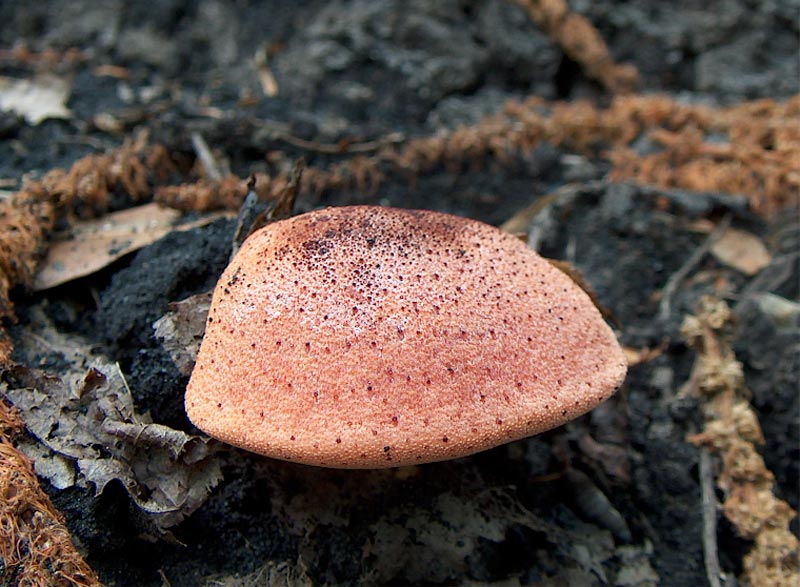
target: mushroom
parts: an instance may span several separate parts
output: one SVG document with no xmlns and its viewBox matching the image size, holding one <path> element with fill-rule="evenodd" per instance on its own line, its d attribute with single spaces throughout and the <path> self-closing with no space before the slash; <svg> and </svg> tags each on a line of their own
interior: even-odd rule
<svg viewBox="0 0 800 587">
<path fill-rule="evenodd" d="M 184 398 L 188 416 L 197 427 L 224 442 L 275 458 L 328 467 L 377 468 L 431 462 L 464 456 L 556 427 L 592 409 L 613 394 L 624 379 L 627 364 L 614 334 L 588 297 L 576 284 L 517 238 L 478 221 L 431 211 L 355 206 L 318 210 L 273 223 L 250 235 L 216 285 L 203 342 Z"/>
</svg>

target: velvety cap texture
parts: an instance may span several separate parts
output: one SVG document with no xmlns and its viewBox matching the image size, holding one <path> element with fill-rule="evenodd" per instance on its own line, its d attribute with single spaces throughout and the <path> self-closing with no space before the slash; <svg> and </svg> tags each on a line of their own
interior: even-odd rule
<svg viewBox="0 0 800 587">
<path fill-rule="evenodd" d="M 627 365 L 618 341 L 587 295 L 570 279 L 513 236 L 474 220 L 434 212 L 358 206 L 319 210 L 268 225 L 248 238 L 216 285 L 204 339 L 185 397 L 188 416 L 200 429 L 223 441 L 270 457 L 329 467 L 356 468 L 390 467 L 455 458 L 551 429 L 588 411 L 612 395 L 624 379 Z"/>
</svg>

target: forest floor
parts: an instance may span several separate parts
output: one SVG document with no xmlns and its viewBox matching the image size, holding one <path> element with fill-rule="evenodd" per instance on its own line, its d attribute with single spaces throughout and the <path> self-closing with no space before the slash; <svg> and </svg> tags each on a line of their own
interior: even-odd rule
<svg viewBox="0 0 800 587">
<path fill-rule="evenodd" d="M 661 2 L 494 0 L 358 0 L 277 2 L 40 0 L 0 3 L 0 306 L 0 394 L 1 584 L 214 585 L 406 584 L 663 585 L 797 585 L 800 481 L 800 175 L 799 8 L 795 2 L 728 0 Z M 301 212 L 328 205 L 373 204 L 432 209 L 467 216 L 522 234 L 543 256 L 570 261 L 596 293 L 629 356 L 629 376 L 621 391 L 598 409 L 559 429 L 454 461 L 375 471 L 323 469 L 268 459 L 209 440 L 188 422 L 182 404 L 192 360 L 175 356 L 181 333 L 155 334 L 153 323 L 181 312 L 177 302 L 211 291 L 229 258 L 240 208 L 252 173 L 264 202 L 285 192 L 295 161 L 306 160 L 296 207 Z"/>
</svg>

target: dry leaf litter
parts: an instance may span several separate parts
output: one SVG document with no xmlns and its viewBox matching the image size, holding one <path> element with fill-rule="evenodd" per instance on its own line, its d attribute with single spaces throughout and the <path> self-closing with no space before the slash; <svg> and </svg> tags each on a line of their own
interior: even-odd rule
<svg viewBox="0 0 800 587">
<path fill-rule="evenodd" d="M 20 587 L 98 587 L 101 583 L 74 545 L 62 515 L 58 512 L 40 486 L 31 459 L 18 451 L 14 445 L 22 437 L 25 424 L 18 409 L 0 399 L 0 534 L 0 553 L 8 576 Z"/>
<path fill-rule="evenodd" d="M 796 514 L 787 503 L 774 496 L 774 476 L 766 467 L 757 447 L 765 444 L 756 413 L 750 405 L 741 363 L 737 361 L 732 349 L 732 314 L 726 303 L 710 297 L 704 297 L 696 315 L 686 317 L 682 329 L 684 337 L 698 355 L 691 376 L 683 392 L 701 395 L 704 402 L 705 430 L 688 438 L 691 442 L 708 448 L 719 455 L 722 464 L 717 483 L 724 494 L 723 513 L 743 537 L 754 542 L 744 559 L 743 583 L 749 586 L 796 587 L 800 584 L 800 543 L 788 526 Z"/>
<path fill-rule="evenodd" d="M 794 200 L 799 184 L 796 161 L 800 152 L 800 134 L 778 124 L 780 120 L 793 117 L 800 107 L 800 97 L 784 103 L 762 101 L 725 109 L 691 106 L 663 97 L 617 97 L 606 110 L 583 104 L 548 104 L 537 98 L 507 105 L 503 113 L 486 118 L 477 125 L 432 137 L 413 140 L 401 147 L 385 147 L 368 157 L 360 155 L 323 169 L 307 168 L 302 181 L 303 190 L 317 192 L 335 188 L 376 189 L 387 174 L 400 174 L 410 179 L 443 165 L 455 174 L 464 164 L 480 162 L 510 163 L 517 154 L 545 140 L 585 153 L 601 147 L 616 166 L 611 175 L 664 185 L 752 194 L 752 207 L 767 214 Z M 166 180 L 174 170 L 169 156 L 161 146 L 151 146 L 140 140 L 108 155 L 93 155 L 79 161 L 67 172 L 55 170 L 38 181 L 29 182 L 22 191 L 0 204 L 0 223 L 4 229 L 0 241 L 0 311 L 5 318 L 13 318 L 13 308 L 8 294 L 13 286 L 31 284 L 49 236 L 59 218 L 79 218 L 104 212 L 110 190 L 122 190 L 134 201 L 146 200 L 154 185 Z M 158 200 L 185 208 L 208 209 L 236 206 L 248 191 L 244 180 L 232 180 L 211 185 L 207 182 L 158 191 Z M 666 143 L 663 153 L 638 157 L 627 146 L 639 136 L 665 128 L 682 139 Z M 737 149 L 705 148 L 701 134 L 712 131 L 726 133 Z M 285 189 L 289 175 L 257 181 L 266 197 Z M 0 348 L 2 361 L 6 364 L 12 347 L 5 337 Z M 678 157 L 688 136 L 695 158 Z M 699 170 L 695 167 L 699 160 L 707 167 Z"/>
<path fill-rule="evenodd" d="M 139 508 L 146 513 L 154 535 L 176 524 L 201 505 L 221 477 L 220 464 L 213 456 L 218 444 L 206 438 L 190 435 L 153 422 L 148 415 L 135 412 L 132 398 L 118 366 L 79 339 L 57 332 L 41 314 L 23 337 L 36 341 L 38 345 L 61 359 L 65 367 L 48 371 L 20 365 L 7 369 L 1 391 L 19 409 L 33 438 L 20 440 L 19 448 L 36 456 L 36 471 L 59 489 L 90 483 L 97 495 L 112 481 L 119 481 Z"/>
<path fill-rule="evenodd" d="M 309 168 L 303 178 L 304 192 L 349 188 L 373 192 L 390 174 L 410 179 L 442 166 L 454 174 L 467 165 L 512 164 L 517 155 L 547 141 L 566 149 L 606 157 L 613 165 L 611 178 L 630 178 L 660 186 L 748 194 L 755 210 L 770 215 L 786 204 L 796 204 L 800 178 L 800 125 L 788 123 L 800 116 L 800 95 L 784 102 L 761 100 L 727 108 L 692 105 L 661 96 L 617 96 L 606 109 L 586 103 L 549 103 L 537 98 L 512 103 L 473 126 L 379 148 L 374 154 L 349 157 L 325 169 Z M 6 562 L 30 573 L 30 585 L 59 584 L 61 578 L 79 585 L 95 585 L 97 580 L 75 551 L 59 518 L 33 477 L 30 461 L 13 448 L 11 437 L 38 455 L 42 474 L 55 484 L 92 483 L 98 490 L 118 478 L 143 510 L 153 512 L 156 530 L 167 528 L 202 502 L 203 497 L 187 489 L 196 481 L 203 495 L 219 478 L 211 448 L 203 441 L 149 422 L 146 415 L 137 415 L 113 362 L 96 355 L 80 341 L 64 340 L 43 322 L 30 336 L 41 337 L 56 352 L 73 353 L 71 367 L 62 373 L 48 373 L 18 364 L 7 373 L 3 392 L 23 409 L 26 425 L 41 445 L 18 435 L 23 423 L 4 405 L 0 483 L 18 500 L 5 500 L 7 529 L 0 543 Z M 54 170 L 0 204 L 0 319 L 14 319 L 9 292 L 17 285 L 30 286 L 55 224 L 101 214 L 107 209 L 109 192 L 123 192 L 133 202 L 148 200 L 155 187 L 156 199 L 182 209 L 237 208 L 247 191 L 244 181 L 231 177 L 167 186 L 176 170 L 166 150 L 140 138 L 109 154 L 84 157 L 68 171 Z M 568 12 L 564 1 L 518 1 L 586 72 L 614 92 L 632 89 L 637 77 L 634 69 L 614 64 L 593 26 Z M 499 520 L 450 520 L 447 495 L 437 507 L 443 524 L 420 518 L 407 527 L 422 535 L 460 530 L 471 536 L 493 536 L 511 521 L 539 529 L 527 513 L 502 509 L 504 501 L 494 493 L 476 497 L 475 512 L 496 511 Z M 781 574 L 793 550 L 762 548 L 772 543 L 786 545 L 780 528 L 789 512 L 773 502 L 767 510 L 780 516 L 775 526 L 741 518 L 742 532 L 756 538 L 757 546 L 746 561 L 748 577 L 757 586 L 762 571 Z M 754 495 L 769 501 L 770 473 L 758 469 L 757 486 L 727 470 L 720 480 L 736 499 Z M 275 583 L 307 580 L 303 568 L 265 566 L 252 581 L 273 576 Z M 285 189 L 289 174 L 258 179 L 262 198 Z M 369 545 L 373 549 L 402 549 L 410 537 L 392 534 Z M 721 451 L 730 451 L 729 441 L 713 435 L 713 418 L 705 437 L 697 437 Z M 10 365 L 11 344 L 2 330 L 0 364 Z M 656 579 L 646 565 L 639 583 L 616 577 L 618 584 L 648 584 Z M 631 146 L 641 138 L 658 148 L 643 153 Z M 53 425 L 57 420 L 77 434 L 71 439 Z M 565 552 L 586 562 L 586 556 L 564 544 Z M 21 56 L 36 62 L 51 58 L 28 52 Z M 167 483 L 153 485 L 154 478 L 166 476 Z M 109 447 L 108 454 L 99 454 L 95 446 Z M 583 571 L 598 572 L 589 561 Z M 403 559 L 413 568 L 419 561 Z M 144 447 L 153 455 L 143 458 Z"/>
</svg>

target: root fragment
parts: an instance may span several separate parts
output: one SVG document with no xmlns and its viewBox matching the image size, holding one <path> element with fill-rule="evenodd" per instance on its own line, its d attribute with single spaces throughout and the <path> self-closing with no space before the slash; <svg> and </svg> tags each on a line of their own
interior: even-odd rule
<svg viewBox="0 0 800 587">
<path fill-rule="evenodd" d="M 743 537 L 753 541 L 753 546 L 744 559 L 743 584 L 755 587 L 797 587 L 800 583 L 800 544 L 788 526 L 796 514 L 787 503 L 774 496 L 774 476 L 767 468 L 756 447 L 764 443 L 757 417 L 748 400 L 741 363 L 737 361 L 732 350 L 731 337 L 732 323 L 730 310 L 724 302 L 707 296 L 702 300 L 697 315 L 687 317 L 682 328 L 684 337 L 698 355 L 691 376 L 685 388 L 687 392 L 697 394 L 704 399 L 705 428 L 702 432 L 691 436 L 690 441 L 719 455 L 723 467 L 716 482 L 724 494 L 723 513 Z"/>
</svg>

